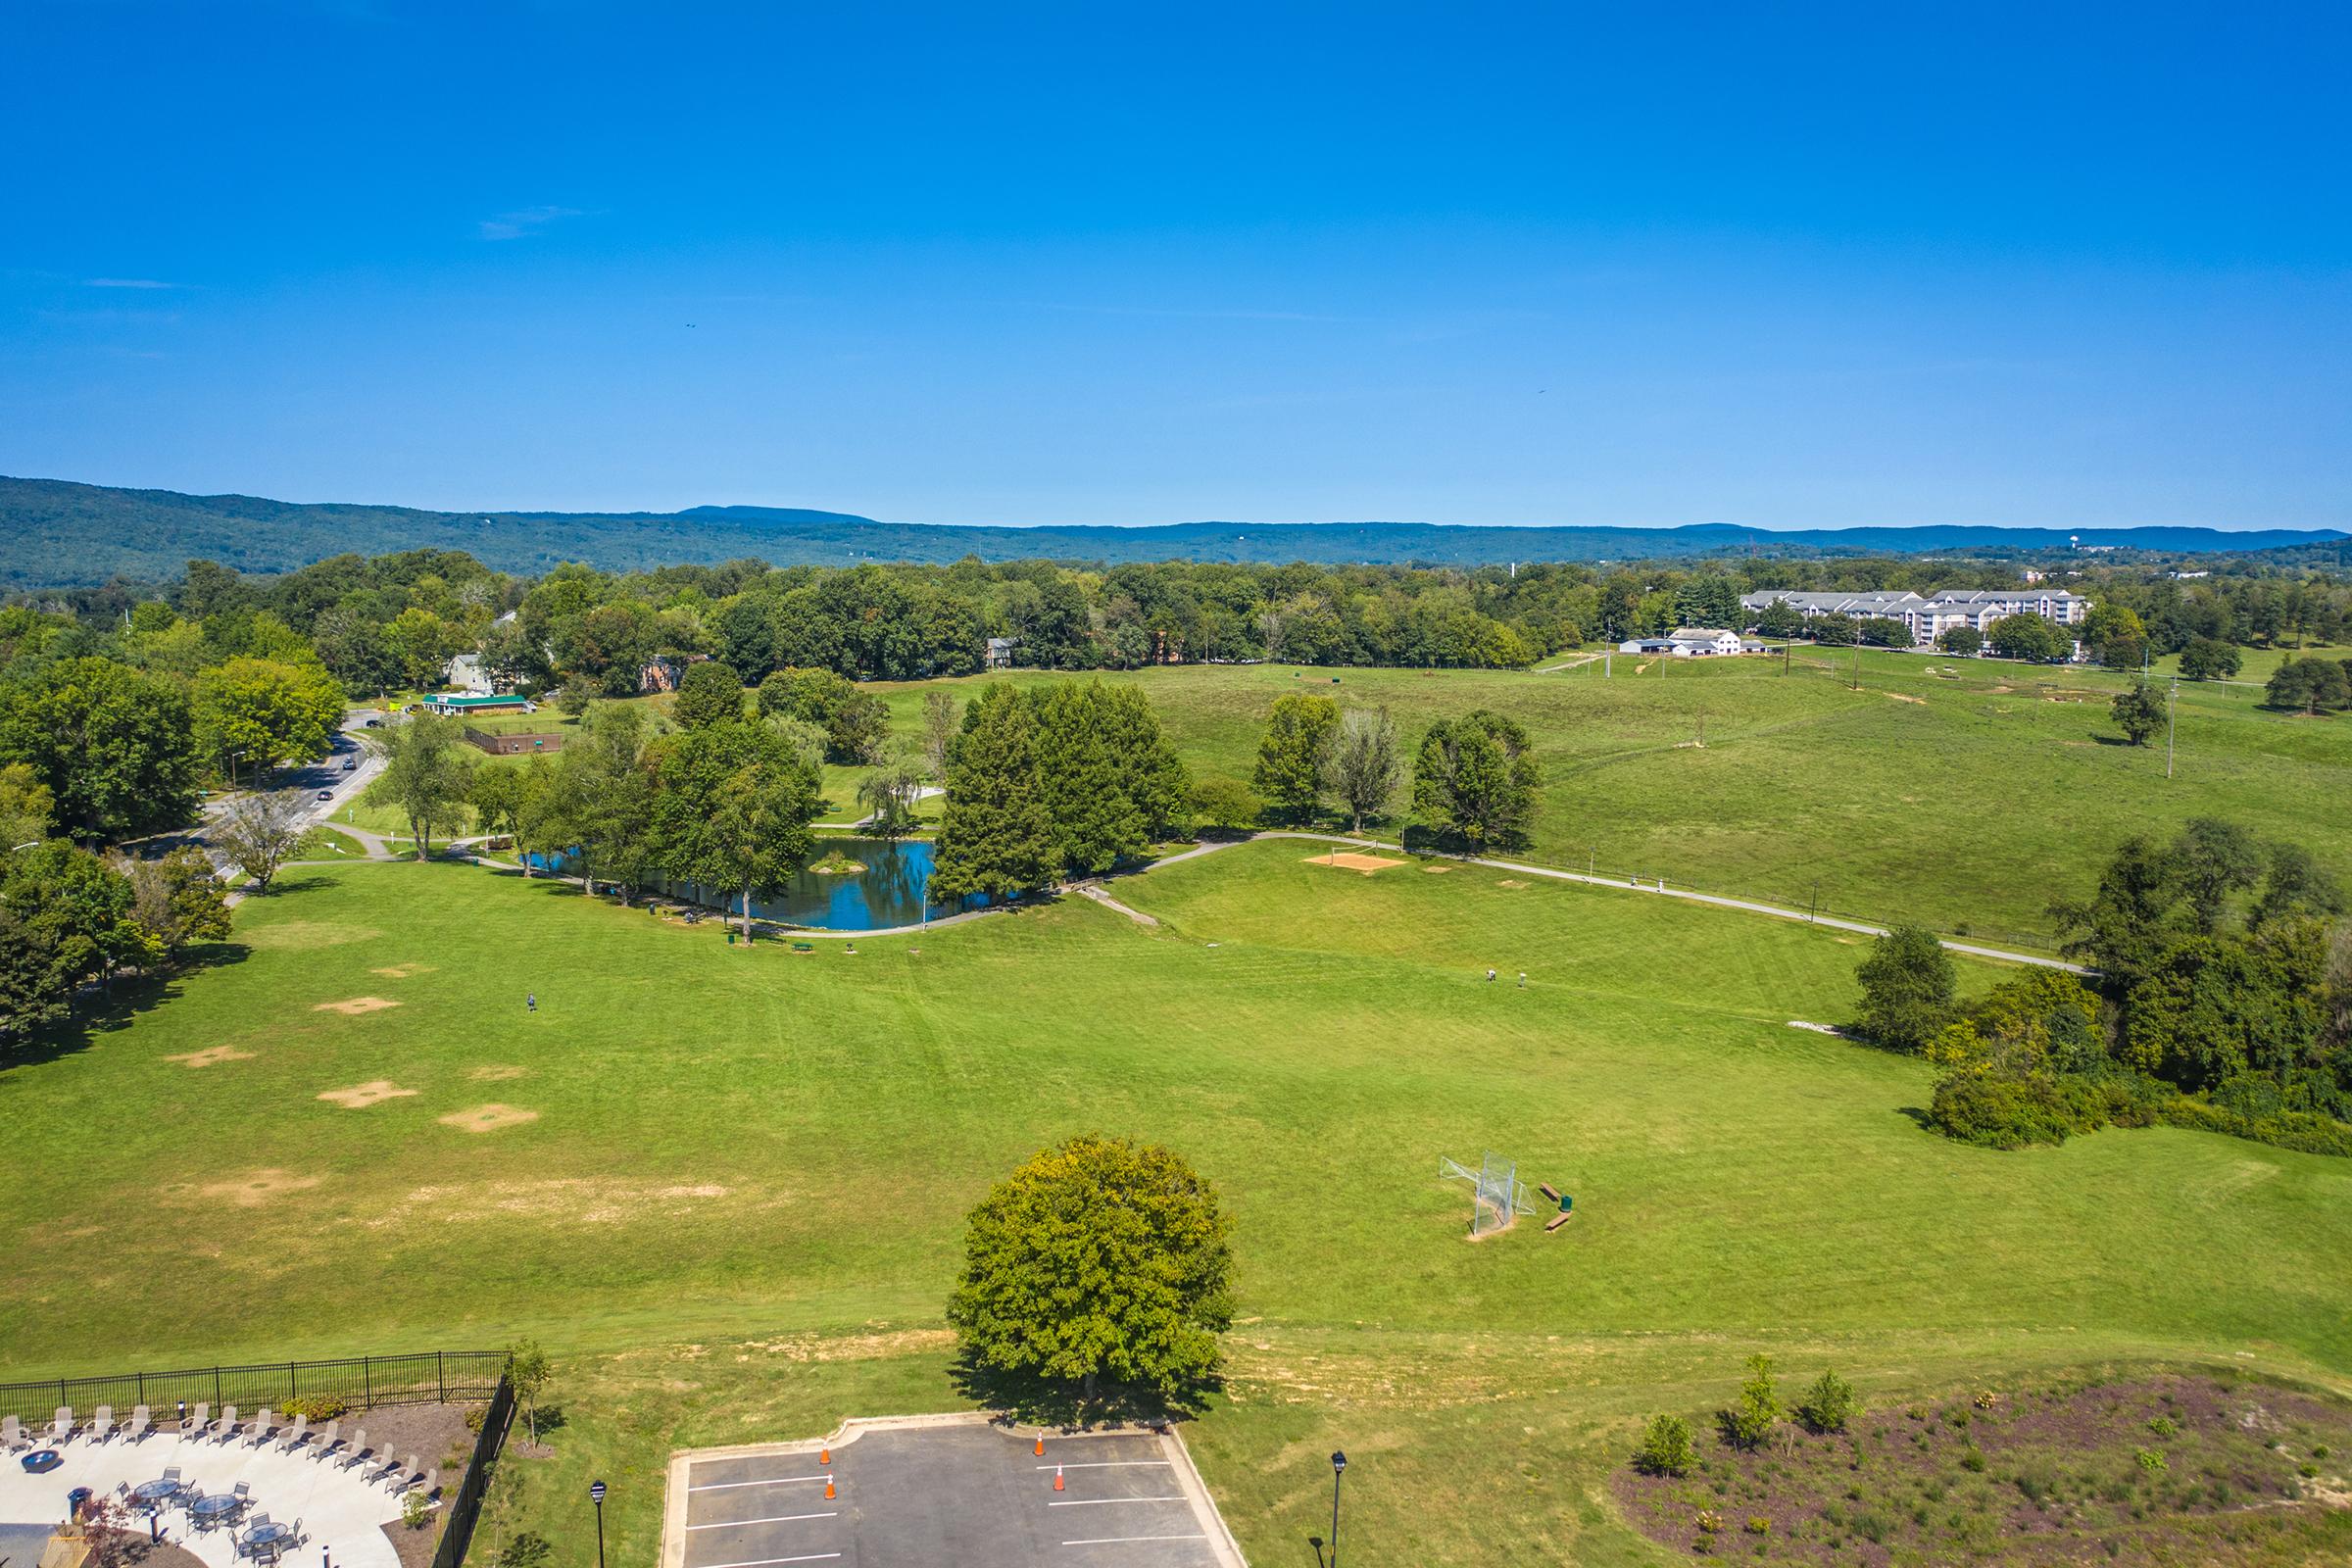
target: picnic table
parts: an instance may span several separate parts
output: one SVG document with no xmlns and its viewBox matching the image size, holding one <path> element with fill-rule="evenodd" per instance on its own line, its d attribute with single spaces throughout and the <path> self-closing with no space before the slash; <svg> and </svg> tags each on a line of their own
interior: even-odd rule
<svg viewBox="0 0 2352 1568">
<path fill-rule="evenodd" d="M 272 1560 L 294 1544 L 294 1526 L 281 1522 L 271 1522 L 255 1527 L 244 1536 L 242 1544 L 248 1554 L 258 1558 L 267 1557 Z"/>
</svg>

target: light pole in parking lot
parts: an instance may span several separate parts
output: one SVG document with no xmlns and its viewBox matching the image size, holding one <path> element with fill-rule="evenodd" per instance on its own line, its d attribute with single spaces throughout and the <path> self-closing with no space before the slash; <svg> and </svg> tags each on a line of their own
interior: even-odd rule
<svg viewBox="0 0 2352 1568">
<path fill-rule="evenodd" d="M 592 1482 L 588 1492 L 596 1510 L 599 1568 L 604 1568 L 605 1557 L 604 1544 L 604 1533 L 602 1521 L 602 1505 L 607 1493 L 606 1484 L 600 1479 Z"/>
</svg>

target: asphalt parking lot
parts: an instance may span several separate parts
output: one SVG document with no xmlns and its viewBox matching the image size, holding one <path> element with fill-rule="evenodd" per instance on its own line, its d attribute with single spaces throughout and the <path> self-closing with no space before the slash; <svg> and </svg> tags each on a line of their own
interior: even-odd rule
<svg viewBox="0 0 2352 1568">
<path fill-rule="evenodd" d="M 1041 1456 L 1036 1437 L 966 1418 L 849 1423 L 833 1440 L 681 1453 L 670 1462 L 662 1568 L 780 1568 L 789 1564 L 838 1564 L 848 1568 L 1241 1568 L 1241 1559 L 1182 1447 L 1174 1439 L 1140 1433 L 1044 1437 Z"/>
</svg>

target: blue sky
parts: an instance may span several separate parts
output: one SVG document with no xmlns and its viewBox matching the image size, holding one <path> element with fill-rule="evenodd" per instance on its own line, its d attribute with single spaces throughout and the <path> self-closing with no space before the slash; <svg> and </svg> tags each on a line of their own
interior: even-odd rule
<svg viewBox="0 0 2352 1568">
<path fill-rule="evenodd" d="M 2346 526 L 2352 509 L 2352 21 L 2324 6 L 1449 5 L 888 8 L 12 3 L 0 70 L 0 471 L 178 489 L 445 507 L 663 510 L 707 502 L 820 506 L 900 520 L 1025 523 L 1391 518 L 1446 522 Z"/>
</svg>

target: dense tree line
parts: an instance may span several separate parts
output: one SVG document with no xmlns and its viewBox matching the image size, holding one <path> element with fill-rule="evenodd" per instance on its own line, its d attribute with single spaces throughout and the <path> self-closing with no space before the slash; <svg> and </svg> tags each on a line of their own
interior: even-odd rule
<svg viewBox="0 0 2352 1568">
<path fill-rule="evenodd" d="M 1901 928 L 1880 941 L 1857 974 L 1865 994 L 1859 1028 L 1884 1044 L 1922 1054 L 1944 1070 L 1931 1118 L 1952 1135 L 2003 1147 L 2052 1140 L 2101 1124 L 2162 1121 L 2226 1130 L 2301 1148 L 2352 1154 L 2352 932 L 2341 919 L 2347 905 L 2339 886 L 2297 846 L 2260 843 L 2234 824 L 2200 817 L 2168 842 L 2134 837 L 2117 850 L 2090 900 L 2054 909 L 2068 935 L 2067 952 L 2092 971 L 2087 979 L 2041 970 L 2005 983 L 1970 1007 L 1954 1005 L 1951 961 L 1928 932 Z"/>
<path fill-rule="evenodd" d="M 0 1050 L 22 1043 L 29 1032 L 67 1017 L 86 990 L 127 971 L 152 974 L 177 964 L 192 945 L 225 938 L 229 929 L 225 896 L 207 859 L 195 850 L 180 850 L 146 861 L 100 856 L 60 839 L 49 839 L 0 855 Z M 25 792 L 36 789 L 19 768 L 0 769 L 0 813 L 19 826 L 38 814 L 38 803 L 25 800 Z"/>
</svg>

